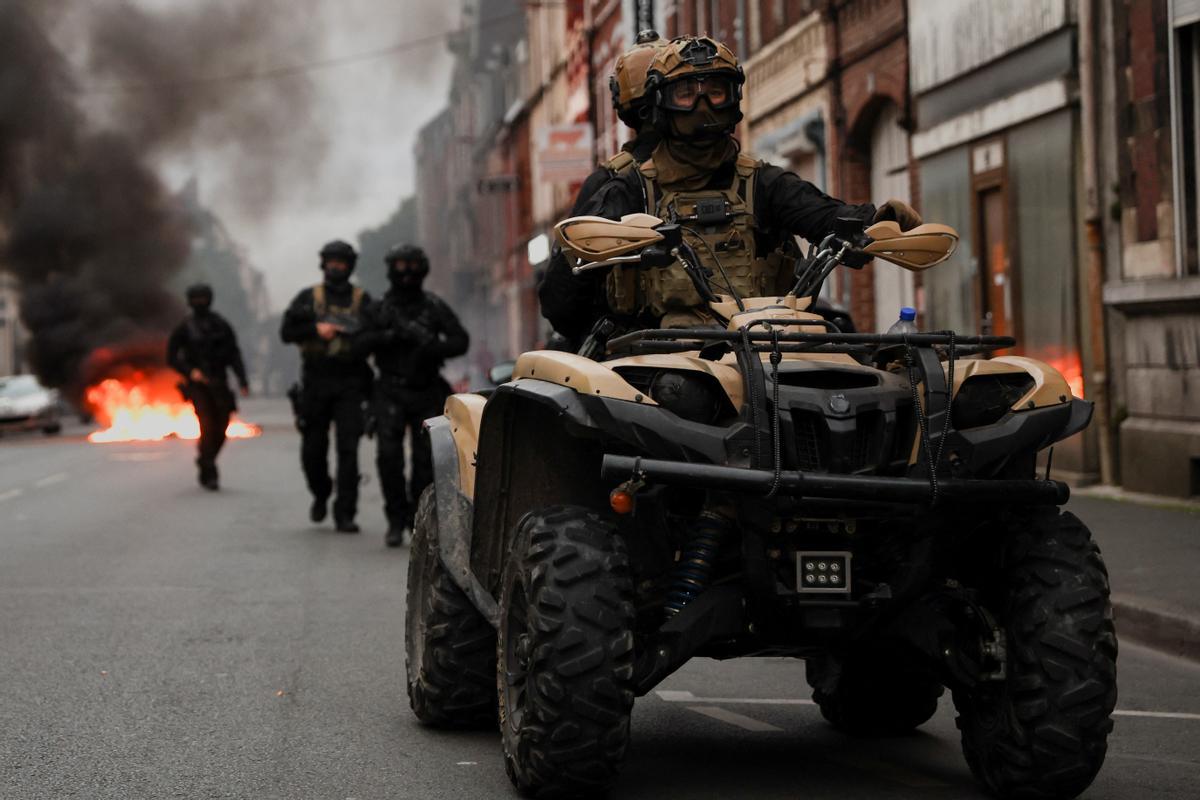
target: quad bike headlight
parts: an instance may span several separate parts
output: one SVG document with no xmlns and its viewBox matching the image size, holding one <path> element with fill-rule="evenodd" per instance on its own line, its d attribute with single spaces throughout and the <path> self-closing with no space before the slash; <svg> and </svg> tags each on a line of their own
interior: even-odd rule
<svg viewBox="0 0 1200 800">
<path fill-rule="evenodd" d="M 729 408 L 729 403 L 715 378 L 709 375 L 695 372 L 637 367 L 618 369 L 619 374 L 628 382 L 646 393 L 663 408 L 686 420 L 706 424 L 714 424 Z"/>
<path fill-rule="evenodd" d="M 1015 404 L 1033 388 L 1035 382 L 1033 377 L 1025 373 L 974 375 L 963 382 L 954 398 L 951 408 L 952 425 L 960 430 L 994 424 L 1004 417 Z"/>
</svg>

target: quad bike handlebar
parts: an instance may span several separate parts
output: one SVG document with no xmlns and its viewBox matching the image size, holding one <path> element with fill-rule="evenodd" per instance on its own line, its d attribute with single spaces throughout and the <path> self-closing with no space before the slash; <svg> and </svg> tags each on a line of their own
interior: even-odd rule
<svg viewBox="0 0 1200 800">
<path fill-rule="evenodd" d="M 652 268 L 666 267 L 679 262 L 688 273 L 702 298 L 710 302 L 716 299 L 711 280 L 714 276 L 702 267 L 695 251 L 685 240 L 686 226 L 670 223 L 648 214 L 641 213 L 623 216 L 619 221 L 587 216 L 568 218 L 555 227 L 556 236 L 565 251 L 577 261 L 572 268 L 575 274 L 614 266 Z M 799 296 L 815 296 L 826 278 L 840 265 L 858 269 L 877 256 L 911 271 L 922 271 L 947 260 L 957 247 L 958 235 L 952 227 L 938 224 L 925 224 L 905 232 L 894 222 L 880 222 L 867 227 L 864 219 L 838 218 L 830 232 L 797 263 L 795 284 L 790 293 Z M 734 296 L 740 308 L 742 298 Z"/>
</svg>

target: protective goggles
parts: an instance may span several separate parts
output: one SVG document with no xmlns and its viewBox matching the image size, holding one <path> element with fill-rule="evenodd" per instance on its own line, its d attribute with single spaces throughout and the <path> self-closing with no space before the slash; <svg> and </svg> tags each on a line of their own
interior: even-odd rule
<svg viewBox="0 0 1200 800">
<path fill-rule="evenodd" d="M 739 98 L 733 81 L 728 75 L 711 74 L 699 76 L 688 76 L 669 83 L 662 89 L 662 106 L 667 109 L 677 111 L 690 111 L 695 109 L 702 97 L 707 98 L 709 105 L 714 109 L 726 108 L 737 104 Z"/>
</svg>

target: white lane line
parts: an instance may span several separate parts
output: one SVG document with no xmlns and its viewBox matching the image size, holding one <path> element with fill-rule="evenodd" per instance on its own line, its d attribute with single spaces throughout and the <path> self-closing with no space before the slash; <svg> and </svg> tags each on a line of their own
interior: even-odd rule
<svg viewBox="0 0 1200 800">
<path fill-rule="evenodd" d="M 166 458 L 167 453 L 163 452 L 126 452 L 122 453 L 117 453 L 109 457 L 111 461 L 132 462 L 144 462 L 157 461 Z"/>
<path fill-rule="evenodd" d="M 20 488 L 8 490 L 0 493 L 0 503 L 17 497 L 24 493 L 24 489 Z"/>
<path fill-rule="evenodd" d="M 691 691 L 671 690 L 657 690 L 656 693 L 661 700 L 668 702 L 699 702 L 715 704 L 785 705 L 816 705 L 811 699 L 783 699 L 761 698 L 727 698 L 697 697 Z"/>
<path fill-rule="evenodd" d="M 698 697 L 689 691 L 675 690 L 656 690 L 656 695 L 665 702 L 675 702 L 723 704 L 776 705 L 784 706 L 793 705 L 816 705 L 811 699 L 778 698 L 736 698 Z M 1200 713 L 1129 710 L 1118 709 L 1113 712 L 1114 716 L 1188 720 L 1200 721 Z"/>
<path fill-rule="evenodd" d="M 34 486 L 39 489 L 48 487 L 64 481 L 68 478 L 68 473 L 64 472 L 60 472 L 45 477 L 38 480 L 34 483 Z"/>
<path fill-rule="evenodd" d="M 1169 719 L 1200 720 L 1200 714 L 1192 713 L 1172 712 L 1139 711 L 1133 710 L 1115 710 L 1112 715 L 1116 716 L 1139 717 Z"/>
<path fill-rule="evenodd" d="M 724 709 L 714 706 L 687 706 L 689 710 L 752 732 L 781 732 L 783 729 L 771 724 Z"/>
</svg>

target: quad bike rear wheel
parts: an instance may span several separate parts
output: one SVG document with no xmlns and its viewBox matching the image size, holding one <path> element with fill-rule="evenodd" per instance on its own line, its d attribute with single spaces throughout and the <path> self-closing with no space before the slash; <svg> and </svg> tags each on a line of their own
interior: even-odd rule
<svg viewBox="0 0 1200 800">
<path fill-rule="evenodd" d="M 1010 520 L 1002 607 L 998 622 L 1007 631 L 1007 680 L 953 693 L 964 753 L 975 778 L 1001 798 L 1073 798 L 1090 785 L 1103 763 L 1116 699 L 1116 643 L 1106 568 L 1086 526 L 1072 514 L 1039 508 Z"/>
<path fill-rule="evenodd" d="M 450 728 L 494 727 L 496 716 L 495 685 L 495 631 L 448 575 L 439 557 L 437 542 L 437 513 L 434 493 L 431 485 L 422 493 L 418 506 L 411 543 L 407 590 L 406 628 L 407 689 L 411 708 L 421 721 L 434 726 Z"/>
<path fill-rule="evenodd" d="M 558 506 L 528 515 L 521 523 L 503 573 L 500 598 L 501 616 L 497 675 L 504 756 L 509 777 L 522 792 L 537 797 L 573 797 L 602 795 L 612 785 L 628 745 L 633 701 L 634 613 L 628 557 L 615 528 L 586 507 Z"/>
<path fill-rule="evenodd" d="M 900 671 L 884 655 L 874 659 L 858 658 L 845 663 L 834 687 L 828 690 L 822 688 L 820 680 L 810 680 L 814 687 L 813 698 L 825 719 L 836 729 L 851 736 L 864 737 L 887 737 L 907 734 L 930 719 L 936 711 L 943 688 L 936 680 L 929 677 Z M 810 666 L 810 676 L 815 676 Z"/>
</svg>

